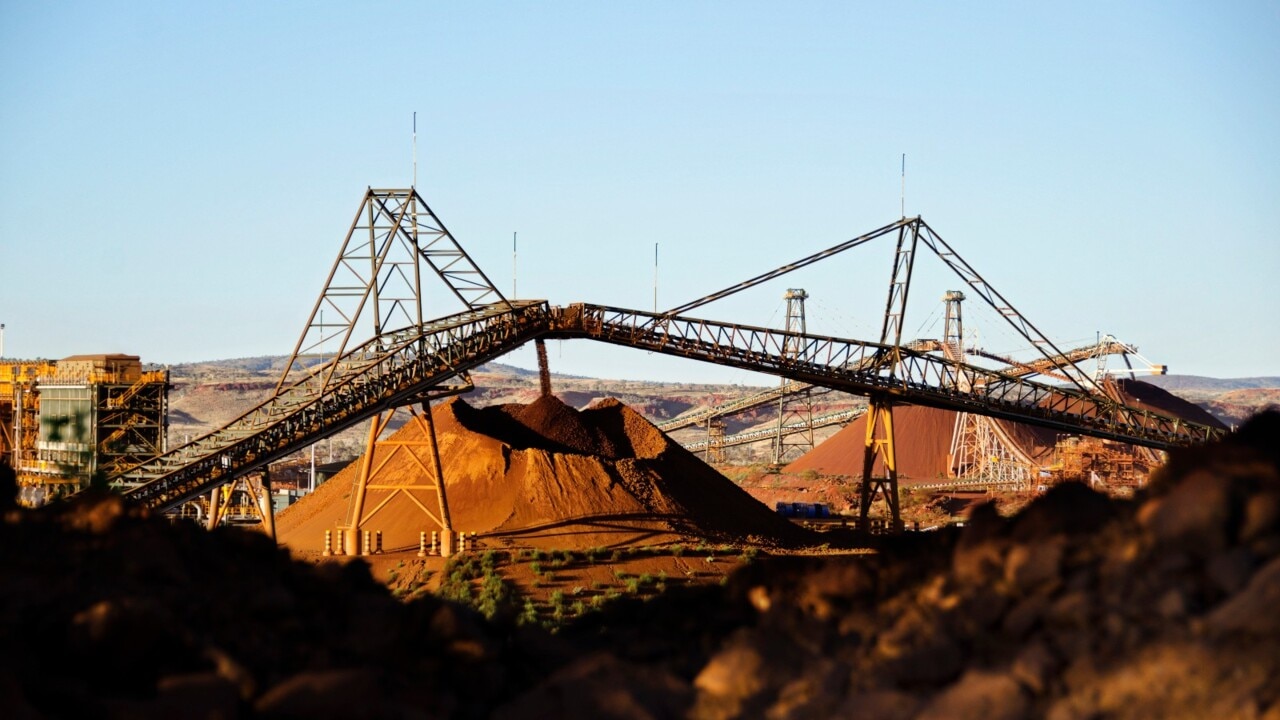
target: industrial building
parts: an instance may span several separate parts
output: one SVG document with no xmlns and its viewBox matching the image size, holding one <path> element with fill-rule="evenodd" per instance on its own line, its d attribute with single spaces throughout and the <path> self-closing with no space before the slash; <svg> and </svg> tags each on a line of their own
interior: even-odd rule
<svg viewBox="0 0 1280 720">
<path fill-rule="evenodd" d="M 16 470 L 20 487 L 19 501 L 26 505 L 37 505 L 84 488 L 96 479 L 103 480 L 166 450 L 169 374 L 167 370 L 145 370 L 137 356 L 119 354 L 75 355 L 62 360 L 10 361 L 0 363 L 0 454 Z"/>
</svg>

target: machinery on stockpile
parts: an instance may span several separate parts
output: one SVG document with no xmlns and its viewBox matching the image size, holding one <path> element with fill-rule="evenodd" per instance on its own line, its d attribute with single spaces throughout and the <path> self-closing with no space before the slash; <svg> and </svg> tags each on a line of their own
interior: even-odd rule
<svg viewBox="0 0 1280 720">
<path fill-rule="evenodd" d="M 1050 481 L 1074 480 L 1100 482 L 1105 475 L 1108 487 L 1137 486 L 1162 459 L 1151 448 L 1064 434 L 1056 444 L 1054 460 L 1048 465 L 1038 462 L 999 422 L 978 413 L 964 412 L 957 414 L 948 457 L 948 473 L 956 486 L 1020 489 L 1027 490 Z M 1106 357 L 1119 354 L 1124 360 L 1128 373 L 1167 374 L 1167 366 L 1152 364 L 1136 352 L 1136 348 L 1107 335 L 1094 344 L 1071 350 L 1055 358 L 1024 363 L 978 348 L 965 347 L 961 306 L 966 297 L 961 291 L 948 291 L 943 298 L 945 305 L 944 336 L 938 348 L 949 360 L 958 361 L 971 354 L 1004 363 L 1003 374 L 1022 376 L 1037 375 L 1068 382 L 1077 379 L 1093 392 L 1121 403 L 1125 402 L 1106 368 Z M 1136 358 L 1146 366 L 1141 369 L 1135 369 L 1130 358 Z M 1095 367 L 1090 373 L 1079 366 L 1094 362 Z"/>
<path fill-rule="evenodd" d="M 545 301 L 508 299 L 490 282 L 417 193 L 412 189 L 367 190 L 324 286 L 273 394 L 224 428 L 112 475 L 132 501 L 166 512 L 203 495 L 215 506 L 222 488 L 260 474 L 255 491 L 265 515 L 270 515 L 268 464 L 361 421 L 371 419 L 370 449 L 386 426 L 389 413 L 470 389 L 469 370 L 533 340 L 582 338 L 771 374 L 792 381 L 868 397 L 868 417 L 859 505 L 861 527 L 869 528 L 873 504 L 882 504 L 881 523 L 889 529 L 901 529 L 893 429 L 893 405 L 907 403 L 1023 422 L 1065 432 L 1161 449 L 1217 439 L 1223 431 L 1116 401 L 1086 379 L 1068 373 L 1066 385 L 1052 385 L 916 348 L 902 340 L 902 329 L 916 251 L 923 243 L 1054 367 L 1065 354 L 1019 313 L 920 218 L 906 218 L 661 314 L 583 303 L 554 308 Z M 778 330 L 690 317 L 687 312 L 884 236 L 897 238 L 881 335 L 875 342 L 811 334 L 798 327 Z M 422 413 L 427 438 L 423 482 L 402 491 L 447 535 L 452 532 L 430 413 Z M 376 469 L 367 458 L 341 535 L 347 553 L 368 551 L 359 534 L 363 524 L 378 508 L 363 508 L 361 487 L 376 483 Z M 431 316 L 424 309 L 429 288 L 421 278 L 433 274 L 443 282 L 439 294 L 462 306 L 457 313 Z"/>
<path fill-rule="evenodd" d="M 115 475 L 143 461 L 165 452 L 169 381 L 168 370 L 146 370 L 137 356 L 116 354 L 77 355 L 60 360 L 14 361 L 0 363 L 0 454 L 17 473 L 20 503 L 36 506 L 87 487 L 95 479 Z"/>
</svg>

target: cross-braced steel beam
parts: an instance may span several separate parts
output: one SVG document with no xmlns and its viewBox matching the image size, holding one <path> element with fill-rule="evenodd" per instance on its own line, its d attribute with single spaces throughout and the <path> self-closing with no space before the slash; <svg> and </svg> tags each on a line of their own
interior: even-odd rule
<svg viewBox="0 0 1280 720">
<path fill-rule="evenodd" d="M 965 363 L 958 363 L 903 347 L 897 348 L 902 360 L 896 373 L 875 360 L 894 349 L 880 344 L 829 336 L 803 335 L 800 339 L 800 353 L 793 357 L 783 351 L 793 339 L 778 330 L 692 318 L 665 316 L 636 310 L 581 304 L 559 310 L 553 333 L 562 337 L 582 337 L 781 376 L 852 393 L 939 408 L 973 412 L 1066 431 L 1157 448 L 1205 442 L 1222 436 L 1223 430 L 1136 408 L 1072 388 L 1050 386 Z"/>
</svg>

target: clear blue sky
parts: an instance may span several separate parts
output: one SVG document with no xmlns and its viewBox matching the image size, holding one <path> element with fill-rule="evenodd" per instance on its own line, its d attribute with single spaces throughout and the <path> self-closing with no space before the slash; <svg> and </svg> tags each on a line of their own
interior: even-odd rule
<svg viewBox="0 0 1280 720">
<path fill-rule="evenodd" d="M 906 213 L 923 217 L 1041 329 L 1064 347 L 1112 332 L 1176 373 L 1232 377 L 1280 373 L 1280 3 L 1250 3 L 349 3 L 5 2 L 0 7 L 0 305 L 8 357 L 57 357 L 88 352 L 129 352 L 158 363 L 289 353 L 366 186 L 406 186 L 411 180 L 410 121 L 418 111 L 420 192 L 503 289 L 511 287 L 511 232 L 520 231 L 519 295 L 647 308 L 653 305 L 653 243 L 660 243 L 659 305 L 673 306 L 899 218 L 899 155 L 907 154 Z M 874 340 L 878 335 L 892 248 L 862 248 L 827 264 L 698 312 L 719 319 L 779 326 L 784 288 L 808 288 L 810 330 Z M 578 341 L 551 348 L 554 370 L 592 376 L 756 382 L 755 376 Z M 939 297 L 958 282 L 933 273 L 921 258 L 907 333 L 938 336 Z M 1012 353 L 1026 348 L 970 301 L 966 323 L 985 346 Z M 531 351 L 508 359 L 528 366 Z"/>
</svg>

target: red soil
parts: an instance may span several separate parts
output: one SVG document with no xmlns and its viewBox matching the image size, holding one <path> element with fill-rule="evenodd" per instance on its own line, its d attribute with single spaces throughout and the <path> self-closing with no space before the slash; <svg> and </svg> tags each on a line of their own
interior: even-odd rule
<svg viewBox="0 0 1280 720">
<path fill-rule="evenodd" d="M 453 529 L 478 533 L 487 543 L 567 548 L 670 542 L 689 537 L 769 545 L 803 543 L 809 535 L 772 512 L 727 479 L 670 440 L 644 418 L 616 400 L 606 400 L 584 411 L 574 410 L 553 396 L 529 404 L 476 408 L 459 399 L 433 408 Z M 344 523 L 360 465 L 359 459 L 310 495 L 279 515 L 276 531 L 281 542 L 296 550 L 322 550 L 324 531 Z M 404 492 L 381 508 L 365 524 L 365 529 L 382 532 L 386 550 L 417 547 L 419 533 L 440 529 Z M 427 447 L 383 444 L 374 454 L 375 485 L 423 483 L 429 478 L 430 456 Z M 388 440 L 405 444 L 423 440 L 423 433 L 416 423 L 408 423 Z M 424 488 L 410 491 L 414 498 L 435 513 L 438 504 L 434 491 Z M 366 516 L 394 491 L 369 489 L 365 502 Z"/>
</svg>

